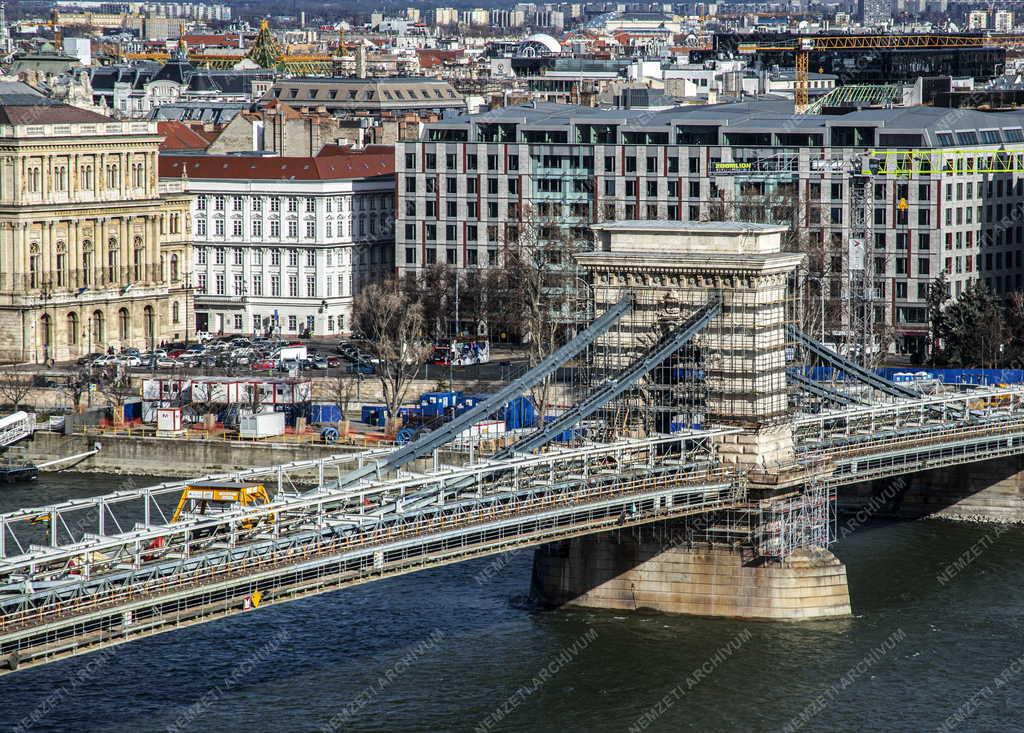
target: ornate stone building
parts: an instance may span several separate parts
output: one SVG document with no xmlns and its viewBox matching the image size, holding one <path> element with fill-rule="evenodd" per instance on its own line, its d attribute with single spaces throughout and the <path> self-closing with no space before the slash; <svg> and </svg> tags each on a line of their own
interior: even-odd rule
<svg viewBox="0 0 1024 733">
<path fill-rule="evenodd" d="M 187 275 L 190 252 L 189 198 L 181 190 L 160 192 L 157 173 L 158 135 L 155 122 L 116 122 L 95 113 L 34 98 L 11 98 L 0 103 L 0 359 L 7 361 L 59 361 L 112 348 L 132 347 L 147 348 L 169 339 L 185 337 L 190 298 Z"/>
</svg>

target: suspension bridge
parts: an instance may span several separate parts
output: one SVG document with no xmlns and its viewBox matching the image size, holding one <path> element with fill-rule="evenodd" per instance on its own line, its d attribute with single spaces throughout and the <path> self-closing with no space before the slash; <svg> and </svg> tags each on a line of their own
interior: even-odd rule
<svg viewBox="0 0 1024 733">
<path fill-rule="evenodd" d="M 399 448 L 374 450 L 196 478 L 0 514 L 0 674 L 35 666 L 157 634 L 371 581 L 484 556 L 630 528 L 710 517 L 708 536 L 733 537 L 752 558 L 783 562 L 801 547 L 826 547 L 835 538 L 835 489 L 842 485 L 1024 454 L 1024 390 L 1010 387 L 941 389 L 930 394 L 883 379 L 789 327 L 779 303 L 745 297 L 752 281 L 710 289 L 702 282 L 676 301 L 650 297 L 650 290 L 606 279 L 604 306 L 595 320 L 549 357 L 465 414 Z M 543 381 L 574 359 L 596 360 L 599 348 L 616 356 L 572 408 L 520 436 L 509 448 L 492 455 L 462 454 L 446 449 L 468 427 Z M 661 393 L 693 408 L 698 384 L 707 424 L 668 431 L 607 431 L 594 428 L 615 421 L 623 401 Z M 751 388 L 740 383 L 754 366 L 780 377 L 785 405 L 778 409 L 775 381 L 760 388 L 773 399 L 743 400 L 763 412 L 742 416 L 730 400 Z M 812 357 L 842 371 L 846 381 L 828 384 L 809 380 L 801 364 Z M 737 346 L 729 318 L 752 325 L 762 346 L 752 351 Z M 734 449 L 768 430 L 776 447 L 745 456 Z M 646 329 L 648 338 L 624 337 Z M 680 377 L 666 387 L 663 374 Z M 795 356 L 786 364 L 787 344 Z"/>
</svg>

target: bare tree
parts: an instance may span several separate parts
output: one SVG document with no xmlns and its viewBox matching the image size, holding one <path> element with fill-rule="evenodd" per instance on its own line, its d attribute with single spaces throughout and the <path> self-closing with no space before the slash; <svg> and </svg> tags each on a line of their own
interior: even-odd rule
<svg viewBox="0 0 1024 733">
<path fill-rule="evenodd" d="M 80 412 L 82 397 L 88 390 L 90 384 L 94 381 L 89 368 L 84 366 L 78 368 L 67 376 L 60 389 L 72 410 L 76 413 Z"/>
<path fill-rule="evenodd" d="M 528 208 L 524 210 L 519 224 L 512 233 L 505 249 L 503 266 L 499 282 L 492 278 L 489 287 L 500 301 L 500 310 L 494 315 L 520 332 L 527 349 L 528 367 L 533 368 L 562 345 L 577 327 L 573 303 L 579 275 L 574 257 L 575 253 L 589 247 L 589 227 L 583 226 L 566 229 L 544 209 Z M 553 382 L 549 377 L 530 389 L 530 395 L 537 409 L 538 418 L 541 422 L 550 404 Z"/>
<path fill-rule="evenodd" d="M 389 417 L 389 431 L 394 432 L 399 408 L 405 400 L 411 384 L 432 349 L 431 343 L 424 339 L 425 324 L 422 305 L 412 301 L 396 280 L 392 279 L 381 283 L 375 283 L 363 288 L 355 299 L 353 316 L 356 331 L 360 333 L 367 351 L 377 359 L 376 371 Z"/>
<path fill-rule="evenodd" d="M 13 405 L 15 410 L 21 410 L 21 405 L 32 389 L 32 382 L 14 377 L 10 377 L 0 382 L 0 395 L 6 403 Z"/>
<path fill-rule="evenodd" d="M 124 416 L 123 406 L 130 393 L 128 387 L 129 381 L 125 372 L 119 368 L 108 368 L 98 372 L 95 381 L 97 389 L 113 412 L 115 424 L 123 422 Z"/>
</svg>

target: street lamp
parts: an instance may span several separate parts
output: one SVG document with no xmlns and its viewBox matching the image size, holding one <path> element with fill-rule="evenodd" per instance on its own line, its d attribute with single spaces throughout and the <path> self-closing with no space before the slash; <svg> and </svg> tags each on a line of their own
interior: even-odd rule
<svg viewBox="0 0 1024 733">
<path fill-rule="evenodd" d="M 816 283 L 818 290 L 820 306 L 820 341 L 824 345 L 826 332 L 825 317 L 825 282 L 821 276 L 812 275 L 808 272 L 805 276 L 805 280 Z"/>
</svg>

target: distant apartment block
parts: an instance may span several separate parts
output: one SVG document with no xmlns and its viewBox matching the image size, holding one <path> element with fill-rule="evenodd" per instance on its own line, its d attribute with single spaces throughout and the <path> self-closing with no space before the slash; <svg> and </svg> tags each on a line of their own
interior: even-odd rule
<svg viewBox="0 0 1024 733">
<path fill-rule="evenodd" d="M 1019 215 L 1024 197 L 1024 116 L 922 107 L 864 111 L 832 116 L 793 116 L 788 105 L 764 102 L 675 108 L 659 112 L 610 110 L 547 104 L 511 107 L 426 125 L 419 141 L 400 143 L 396 157 L 397 192 L 396 264 L 405 273 L 439 262 L 465 269 L 499 264 L 503 248 L 517 243 L 528 227 L 540 237 L 589 245 L 591 222 L 627 219 L 702 221 L 723 218 L 781 221 L 796 211 L 795 224 L 802 246 L 816 252 L 831 300 L 849 298 L 851 238 L 869 236 L 863 263 L 873 273 L 875 322 L 891 324 L 897 335 L 897 351 L 919 352 L 927 338 L 926 298 L 930 281 L 945 272 L 954 297 L 972 280 L 983 279 L 996 294 L 1024 288 L 1024 222 Z M 840 333 L 845 324 L 831 324 Z"/>
</svg>

